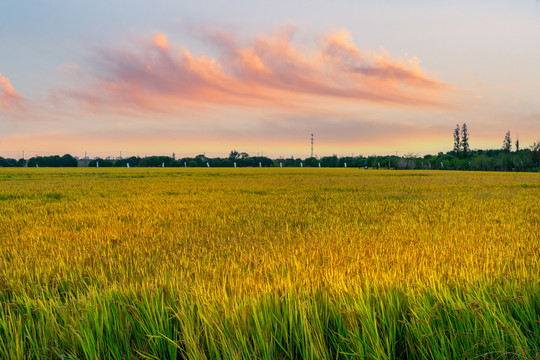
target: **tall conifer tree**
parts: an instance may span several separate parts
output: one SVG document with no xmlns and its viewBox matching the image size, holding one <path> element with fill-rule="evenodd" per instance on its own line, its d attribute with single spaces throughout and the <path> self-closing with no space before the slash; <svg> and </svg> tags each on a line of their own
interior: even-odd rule
<svg viewBox="0 0 540 360">
<path fill-rule="evenodd" d="M 505 135 L 504 142 L 503 140 L 503 145 L 502 149 L 507 152 L 510 152 L 512 147 L 510 132 L 509 130 Z"/>
<path fill-rule="evenodd" d="M 454 131 L 454 148 L 453 150 L 455 155 L 458 156 L 459 156 L 461 151 L 460 126 L 458 125 L 456 125 L 456 129 Z"/>
<path fill-rule="evenodd" d="M 462 152 L 464 159 L 468 154 L 470 149 L 469 146 L 469 136 L 466 123 L 463 123 L 461 130 L 461 146 Z"/>
</svg>

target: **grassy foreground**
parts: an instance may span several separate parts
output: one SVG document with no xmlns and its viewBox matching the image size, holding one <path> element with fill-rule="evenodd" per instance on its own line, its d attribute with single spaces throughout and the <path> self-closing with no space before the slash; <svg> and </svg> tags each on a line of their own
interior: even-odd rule
<svg viewBox="0 0 540 360">
<path fill-rule="evenodd" d="M 336 359 L 359 358 L 392 359 L 532 359 L 540 358 L 540 174 L 397 171 L 334 169 L 39 169 L 0 169 L 0 359 L 130 359 Z"/>
</svg>

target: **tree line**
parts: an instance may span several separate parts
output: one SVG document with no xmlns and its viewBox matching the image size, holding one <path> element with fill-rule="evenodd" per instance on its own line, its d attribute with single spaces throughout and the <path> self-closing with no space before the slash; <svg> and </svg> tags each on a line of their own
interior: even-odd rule
<svg viewBox="0 0 540 360">
<path fill-rule="evenodd" d="M 469 144 L 469 136 L 466 123 L 461 126 L 457 125 L 454 131 L 454 145 L 453 150 L 446 153 L 440 152 L 436 155 L 427 155 L 420 157 L 414 154 L 407 154 L 403 156 L 388 155 L 384 156 L 350 156 L 340 157 L 336 155 L 319 158 L 313 157 L 303 158 L 280 158 L 274 159 L 262 156 L 251 156 L 245 152 L 231 151 L 228 157 L 220 157 L 210 158 L 202 154 L 192 157 L 186 157 L 178 159 L 174 156 L 157 156 L 143 157 L 133 156 L 128 158 L 114 159 L 105 159 L 97 158 L 90 161 L 88 167 L 236 167 L 347 167 L 366 168 L 407 169 L 477 170 L 486 171 L 540 171 L 540 141 L 535 142 L 531 147 L 521 149 L 518 139 L 512 144 L 511 133 L 507 131 L 501 149 L 481 150 L 471 150 Z M 67 154 L 61 156 L 36 156 L 27 160 L 21 159 L 7 159 L 0 157 L 0 167 L 77 167 L 79 162 L 75 157 Z"/>
</svg>

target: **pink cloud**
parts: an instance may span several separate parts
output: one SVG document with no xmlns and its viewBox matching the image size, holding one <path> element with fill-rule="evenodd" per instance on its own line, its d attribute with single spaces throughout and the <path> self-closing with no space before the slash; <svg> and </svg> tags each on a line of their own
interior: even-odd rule
<svg viewBox="0 0 540 360">
<path fill-rule="evenodd" d="M 0 109 L 6 110 L 11 109 L 23 109 L 23 98 L 17 93 L 7 78 L 5 78 L 0 72 Z"/>
<path fill-rule="evenodd" d="M 170 112 L 181 106 L 208 106 L 213 104 L 236 106 L 294 107 L 301 103 L 332 101 L 372 103 L 401 106 L 430 107 L 441 106 L 440 98 L 451 89 L 442 81 L 423 75 L 417 59 L 397 60 L 384 53 L 380 54 L 364 53 L 357 48 L 348 32 L 344 30 L 327 34 L 320 39 L 317 46 L 311 48 L 297 44 L 293 40 L 295 29 L 285 28 L 271 35 L 257 36 L 245 46 L 239 45 L 240 41 L 226 31 L 218 30 L 208 34 L 204 39 L 216 46 L 218 53 L 216 58 L 194 54 L 184 47 L 171 45 L 165 34 L 156 34 L 151 41 L 142 42 L 138 51 L 125 51 L 113 49 L 99 49 L 99 60 L 93 66 L 93 75 L 88 77 L 86 86 L 64 92 L 72 98 L 83 102 L 95 110 L 119 110 L 126 109 Z"/>
<path fill-rule="evenodd" d="M 337 32 L 329 34 L 323 38 L 322 43 L 323 48 L 322 55 L 324 59 L 339 67 L 342 72 L 352 76 L 359 75 L 358 82 L 367 81 L 374 79 L 380 83 L 387 86 L 391 84 L 398 86 L 410 86 L 418 88 L 437 89 L 442 90 L 449 87 L 440 81 L 426 77 L 422 73 L 419 64 L 418 59 L 414 57 L 406 62 L 393 59 L 386 53 L 367 56 L 361 53 L 354 43 L 349 33 L 344 29 Z"/>
</svg>

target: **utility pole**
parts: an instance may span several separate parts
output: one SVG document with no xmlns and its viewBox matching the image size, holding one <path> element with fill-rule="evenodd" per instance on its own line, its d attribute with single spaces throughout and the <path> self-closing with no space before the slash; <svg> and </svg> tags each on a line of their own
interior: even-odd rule
<svg viewBox="0 0 540 360">
<path fill-rule="evenodd" d="M 314 136 L 312 132 L 311 137 L 311 157 L 313 157 L 313 152 Z"/>
</svg>

